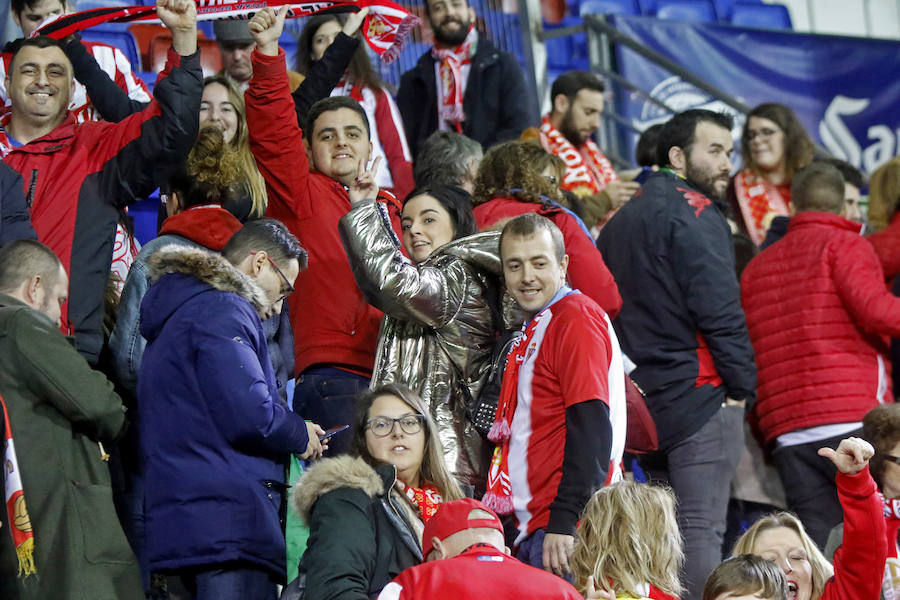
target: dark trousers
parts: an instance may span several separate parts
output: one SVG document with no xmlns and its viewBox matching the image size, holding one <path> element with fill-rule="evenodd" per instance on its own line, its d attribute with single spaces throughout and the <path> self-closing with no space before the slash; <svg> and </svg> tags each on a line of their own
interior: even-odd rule
<svg viewBox="0 0 900 600">
<path fill-rule="evenodd" d="M 680 530 L 684 539 L 686 592 L 682 600 L 698 600 L 701 596 L 706 579 L 722 559 L 722 547 L 731 482 L 744 444 L 743 431 L 744 409 L 740 407 L 722 406 L 698 431 L 673 445 L 665 454 L 650 455 L 639 459 L 649 481 L 665 483 L 673 488 L 678 501 L 677 516 Z"/>
<path fill-rule="evenodd" d="M 192 600 L 277 600 L 278 596 L 276 583 L 271 579 L 268 572 L 256 566 L 244 563 L 237 563 L 226 565 L 220 565 L 205 569 L 179 573 L 181 579 L 191 596 Z"/>
<path fill-rule="evenodd" d="M 333 456 L 346 453 L 350 448 L 356 423 L 356 400 L 359 394 L 368 389 L 370 380 L 365 377 L 336 368 L 319 366 L 307 369 L 297 377 L 293 403 L 295 411 L 304 418 L 318 424 L 324 429 L 339 425 L 349 424 L 352 428 L 336 435 L 328 442 L 329 448 L 328 455 Z"/>
<path fill-rule="evenodd" d="M 861 429 L 835 437 L 803 444 L 779 447 L 773 453 L 774 463 L 784 487 L 789 508 L 799 517 L 809 535 L 823 552 L 831 528 L 843 521 L 843 513 L 838 499 L 835 478 L 837 470 L 832 461 L 817 455 L 818 449 L 824 447 L 837 448 L 841 440 L 847 437 L 861 435 Z"/>
</svg>

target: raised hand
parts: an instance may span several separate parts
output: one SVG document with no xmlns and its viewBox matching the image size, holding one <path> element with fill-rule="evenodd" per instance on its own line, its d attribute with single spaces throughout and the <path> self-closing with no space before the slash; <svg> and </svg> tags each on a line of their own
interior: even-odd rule
<svg viewBox="0 0 900 600">
<path fill-rule="evenodd" d="M 874 454 L 874 449 L 868 442 L 860 438 L 850 437 L 841 441 L 837 450 L 825 447 L 818 450 L 818 455 L 830 459 L 836 466 L 840 472 L 851 475 L 858 473 L 867 465 L 869 460 Z"/>
<path fill-rule="evenodd" d="M 259 52 L 265 55 L 274 56 L 278 55 L 278 41 L 282 33 L 285 19 L 288 9 L 286 5 L 281 7 L 277 10 L 267 7 L 257 12 L 249 22 L 249 30 L 255 41 Z"/>
<path fill-rule="evenodd" d="M 173 40 L 172 45 L 177 53 L 183 56 L 193 55 L 197 51 L 196 6 L 194 0 L 156 0 L 156 7 L 157 15 L 172 34 Z"/>
<path fill-rule="evenodd" d="M 369 7 L 365 7 L 355 13 L 351 13 L 342 29 L 343 33 L 348 36 L 353 36 L 358 31 L 369 12 Z"/>
<path fill-rule="evenodd" d="M 368 199 L 373 199 L 377 197 L 379 191 L 379 187 L 375 182 L 375 174 L 377 171 L 381 160 L 380 156 L 375 159 L 370 170 L 366 170 L 364 161 L 360 161 L 358 169 L 358 174 L 349 187 L 348 193 L 351 203 L 356 203 Z"/>
</svg>

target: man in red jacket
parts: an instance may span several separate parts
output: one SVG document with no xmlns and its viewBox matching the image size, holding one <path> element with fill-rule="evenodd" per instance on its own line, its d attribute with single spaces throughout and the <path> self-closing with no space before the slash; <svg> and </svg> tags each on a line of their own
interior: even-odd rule
<svg viewBox="0 0 900 600">
<path fill-rule="evenodd" d="M 326 428 L 355 422 L 355 395 L 368 388 L 382 313 L 368 304 L 356 284 L 338 232 L 338 220 L 352 208 L 346 187 L 356 179 L 360 163 L 367 164 L 372 150 L 366 113 L 355 100 L 341 96 L 322 99 L 310 108 L 304 132 L 299 128 L 285 68 L 285 53 L 277 46 L 286 11 L 267 9 L 258 12 L 248 25 L 258 45 L 252 55 L 253 75 L 245 96 L 250 146 L 266 182 L 268 194 L 267 216 L 281 220 L 309 251 L 309 267 L 296 279 L 296 292 L 288 298 L 295 343 L 295 371 L 298 376 L 293 409 Z M 380 196 L 384 225 L 399 233 L 399 207 L 394 196 Z M 351 436 L 337 436 L 330 445 L 335 454 L 348 450 Z"/>
<path fill-rule="evenodd" d="M 423 557 L 428 562 L 405 570 L 382 590 L 378 600 L 399 600 L 409 598 L 455 598 L 461 600 L 487 598 L 494 600 L 529 598 L 533 599 L 580 600 L 580 596 L 572 585 L 560 578 L 523 563 L 509 556 L 509 549 L 505 547 L 502 523 L 497 516 L 481 502 L 470 498 L 442 503 L 436 513 L 426 522 L 423 534 Z"/>
<path fill-rule="evenodd" d="M 824 163 L 813 163 L 795 176 L 790 194 L 796 212 L 783 239 L 751 260 L 742 277 L 742 301 L 758 365 L 758 400 L 752 416 L 768 447 L 772 448 L 775 464 L 786 490 L 789 507 L 800 517 L 813 539 L 823 548 L 831 528 L 843 519 L 834 481 L 835 467 L 817 458 L 817 448 L 836 445 L 848 435 L 859 435 L 863 415 L 878 403 L 891 401 L 891 386 L 887 370 L 887 336 L 900 337 L 900 300 L 886 290 L 881 267 L 872 248 L 860 234 L 860 226 L 842 217 L 845 183 L 836 168 Z"/>
</svg>

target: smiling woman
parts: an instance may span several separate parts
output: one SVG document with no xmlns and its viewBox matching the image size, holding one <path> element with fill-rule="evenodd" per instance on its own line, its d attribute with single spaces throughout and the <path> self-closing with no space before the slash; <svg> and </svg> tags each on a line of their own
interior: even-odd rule
<svg viewBox="0 0 900 600">
<path fill-rule="evenodd" d="M 500 266 L 496 233 L 477 234 L 469 194 L 459 188 L 436 185 L 414 189 L 404 204 L 401 223 L 404 249 L 413 262 L 408 261 L 383 219 L 375 202 L 366 198 L 356 202 L 350 212 L 341 219 L 340 232 L 356 281 L 368 301 L 386 314 L 380 331 L 372 383 L 400 382 L 420 393 L 437 425 L 445 464 L 461 484 L 474 487 L 481 486 L 486 471 L 484 441 L 471 425 L 466 411 L 469 399 L 477 397 L 487 377 L 495 330 L 499 326 Z M 357 195 L 353 184 L 351 199 Z"/>
</svg>

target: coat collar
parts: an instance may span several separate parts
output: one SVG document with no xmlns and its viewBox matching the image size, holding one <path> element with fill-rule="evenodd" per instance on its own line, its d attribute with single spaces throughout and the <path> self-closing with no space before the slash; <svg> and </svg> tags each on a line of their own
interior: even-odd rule
<svg viewBox="0 0 900 600">
<path fill-rule="evenodd" d="M 788 228 L 789 232 L 800 227 L 813 225 L 826 226 L 849 231 L 858 234 L 862 233 L 863 226 L 847 219 L 839 215 L 825 212 L 813 211 L 804 211 L 796 214 L 790 221 Z"/>
<path fill-rule="evenodd" d="M 238 270 L 219 254 L 204 249 L 187 247 L 175 244 L 169 244 L 158 249 L 146 263 L 153 283 L 165 274 L 181 274 L 190 276 L 207 284 L 219 291 L 234 293 L 250 302 L 262 319 L 268 302 L 265 292 L 253 279 Z"/>
</svg>

